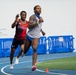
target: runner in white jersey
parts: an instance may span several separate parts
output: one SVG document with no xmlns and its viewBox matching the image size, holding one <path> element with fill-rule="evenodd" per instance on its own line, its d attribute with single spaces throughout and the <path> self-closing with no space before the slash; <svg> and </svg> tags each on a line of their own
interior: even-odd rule
<svg viewBox="0 0 76 75">
<path fill-rule="evenodd" d="M 44 33 L 41 28 L 42 26 L 43 20 L 41 16 L 40 18 L 41 11 L 41 7 L 38 5 L 37 4 L 34 8 L 34 12 L 35 14 L 30 17 L 28 26 L 29 30 L 27 34 L 27 43 L 25 43 L 25 47 L 24 51 L 25 49 L 25 53 L 31 44 L 33 49 L 32 63 L 32 71 L 36 70 L 36 65 L 35 65 L 37 57 L 37 52 L 38 42 L 40 37 L 40 33 L 41 31 L 43 35 L 45 35 L 45 31 Z"/>
<path fill-rule="evenodd" d="M 40 23 L 37 22 L 39 22 L 39 18 L 38 18 L 35 14 L 31 16 L 34 17 L 34 21 L 33 24 L 36 24 L 37 23 L 39 24 L 34 26 L 36 27 L 31 28 L 33 27 L 29 28 L 28 34 L 27 32 L 27 36 L 29 36 L 33 38 L 40 38 L 40 34 L 42 25 L 42 22 Z"/>
<path fill-rule="evenodd" d="M 45 33 L 41 28 L 43 21 L 42 17 L 40 17 L 41 11 L 41 7 L 38 5 L 37 4 L 34 8 L 34 13 L 36 13 L 31 16 L 30 17 L 28 26 L 29 30 L 26 37 L 28 38 L 25 40 L 24 54 L 26 54 L 32 44 L 33 51 L 32 62 L 32 71 L 36 70 L 36 65 L 35 65 L 37 57 L 37 52 L 38 42 L 40 37 L 40 33 L 41 31 L 44 36 L 45 34 Z"/>
</svg>

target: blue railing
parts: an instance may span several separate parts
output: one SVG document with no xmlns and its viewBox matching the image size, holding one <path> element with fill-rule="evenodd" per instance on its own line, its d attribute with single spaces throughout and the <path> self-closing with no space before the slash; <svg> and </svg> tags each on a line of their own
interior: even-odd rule
<svg viewBox="0 0 76 75">
<path fill-rule="evenodd" d="M 48 42 L 48 49 L 47 49 L 49 53 L 54 53 L 67 52 L 73 52 L 74 48 L 74 41 L 73 43 L 74 39 L 72 35 L 68 35 L 70 36 L 50 36 L 47 38 Z"/>
<path fill-rule="evenodd" d="M 37 54 L 41 54 L 52 53 L 56 53 L 69 52 L 73 52 L 74 48 L 74 44 L 73 40 L 74 42 L 74 37 L 71 35 L 67 36 L 49 36 L 47 37 L 43 36 L 45 37 L 40 37 L 39 44 L 37 50 Z M 14 38 L 3 38 L 1 39 L 0 40 L 0 57 L 9 57 L 10 55 L 11 50 L 11 46 L 13 39 Z M 31 46 L 30 48 L 26 54 L 27 55 L 32 55 L 33 54 L 33 50 Z M 20 48 L 19 45 L 15 52 L 14 56 L 17 56 L 20 51 Z"/>
</svg>

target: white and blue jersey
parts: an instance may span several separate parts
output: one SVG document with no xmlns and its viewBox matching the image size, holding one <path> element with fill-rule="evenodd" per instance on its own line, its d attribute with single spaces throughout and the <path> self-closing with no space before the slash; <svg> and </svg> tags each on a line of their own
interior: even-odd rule
<svg viewBox="0 0 76 75">
<path fill-rule="evenodd" d="M 27 32 L 27 36 L 28 36 L 32 38 L 40 38 L 40 34 L 42 25 L 42 23 L 40 23 L 34 28 L 29 29 L 28 34 Z M 33 24 L 37 22 L 38 20 L 39 22 L 39 19 L 34 13 L 33 17 L 34 15 L 34 20 Z"/>
</svg>

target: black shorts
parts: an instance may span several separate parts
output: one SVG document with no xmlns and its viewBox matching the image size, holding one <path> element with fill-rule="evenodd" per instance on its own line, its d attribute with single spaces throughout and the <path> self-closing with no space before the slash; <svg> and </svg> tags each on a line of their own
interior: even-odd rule
<svg viewBox="0 0 76 75">
<path fill-rule="evenodd" d="M 25 43 L 25 40 L 21 40 L 13 39 L 13 41 L 11 47 L 11 48 L 15 48 L 15 50 L 18 46 L 19 44 L 20 46 Z"/>
</svg>

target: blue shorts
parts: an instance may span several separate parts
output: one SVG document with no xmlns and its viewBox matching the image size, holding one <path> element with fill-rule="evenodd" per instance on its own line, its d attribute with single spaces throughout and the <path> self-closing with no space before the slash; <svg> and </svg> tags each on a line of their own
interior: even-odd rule
<svg viewBox="0 0 76 75">
<path fill-rule="evenodd" d="M 26 36 L 29 41 L 32 41 L 34 38 L 31 37 L 27 35 L 28 36 Z"/>
</svg>

